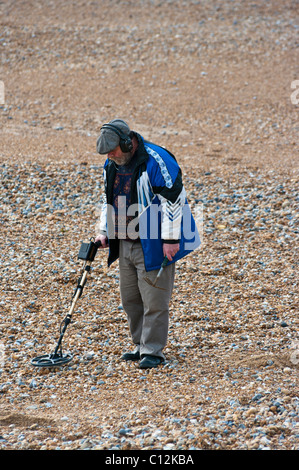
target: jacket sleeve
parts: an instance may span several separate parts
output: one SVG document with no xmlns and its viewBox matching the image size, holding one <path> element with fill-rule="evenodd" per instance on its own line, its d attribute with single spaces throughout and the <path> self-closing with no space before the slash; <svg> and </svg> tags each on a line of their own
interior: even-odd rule
<svg viewBox="0 0 299 470">
<path fill-rule="evenodd" d="M 104 188 L 103 195 L 103 202 L 101 207 L 100 220 L 98 226 L 98 230 L 100 234 L 107 236 L 107 202 L 106 187 L 107 183 L 106 178 L 106 172 L 104 168 L 103 175 Z"/>
<path fill-rule="evenodd" d="M 99 233 L 103 235 L 107 236 L 107 205 L 106 200 L 102 205 L 100 218 L 99 229 Z"/>
<path fill-rule="evenodd" d="M 179 243 L 181 236 L 181 225 L 184 203 L 185 205 L 186 195 L 182 180 L 182 175 L 180 167 L 173 156 L 164 149 L 160 148 L 156 149 L 151 146 L 146 146 L 146 150 L 152 158 L 149 166 L 151 183 L 154 194 L 160 199 L 162 215 L 161 228 L 161 235 L 163 243 Z"/>
<path fill-rule="evenodd" d="M 181 236 L 181 224 L 184 204 L 185 202 L 185 191 L 183 187 L 176 200 L 173 202 L 165 197 L 161 194 L 158 194 L 158 198 L 160 199 L 162 211 L 161 233 L 162 241 L 165 243 L 179 243 Z"/>
</svg>

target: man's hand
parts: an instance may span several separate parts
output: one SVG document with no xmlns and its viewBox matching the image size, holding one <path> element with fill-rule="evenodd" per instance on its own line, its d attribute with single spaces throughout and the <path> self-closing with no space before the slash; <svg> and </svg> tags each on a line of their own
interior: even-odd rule
<svg viewBox="0 0 299 470">
<path fill-rule="evenodd" d="M 164 243 L 163 246 L 163 252 L 164 256 L 168 256 L 167 257 L 170 262 L 178 251 L 179 251 L 180 245 L 179 243 L 173 244 L 168 243 Z"/>
<path fill-rule="evenodd" d="M 108 247 L 108 240 L 107 236 L 101 234 L 97 236 L 96 235 L 95 242 L 96 242 L 100 241 L 101 243 L 101 247 L 99 248 L 104 248 Z"/>
</svg>

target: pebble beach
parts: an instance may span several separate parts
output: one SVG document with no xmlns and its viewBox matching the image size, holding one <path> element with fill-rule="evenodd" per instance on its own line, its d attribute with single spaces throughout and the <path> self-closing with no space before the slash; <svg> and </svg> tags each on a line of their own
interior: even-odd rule
<svg viewBox="0 0 299 470">
<path fill-rule="evenodd" d="M 298 81 L 298 2 L 188 1 L 132 1 L 42 2 L 35 8 L 26 0 L 18 5 L 11 1 L 0 3 L 0 79 L 5 86 L 5 99 L 0 105 L 0 222 L 1 226 L 0 355 L 0 450 L 152 450 L 175 451 L 220 450 L 298 450 L 298 375 L 299 353 L 298 322 L 298 134 L 298 101 L 294 82 Z M 104 157 L 96 154 L 96 141 L 101 125 L 117 116 L 127 121 L 131 128 L 174 153 L 181 166 L 189 204 L 197 219 L 202 241 L 201 247 L 177 263 L 174 293 L 171 299 L 169 337 L 165 351 L 166 363 L 152 370 L 140 370 L 137 363 L 121 361 L 122 354 L 132 348 L 125 312 L 120 301 L 118 264 L 107 267 L 107 250 L 99 250 L 62 344 L 73 356 L 72 362 L 60 368 L 36 368 L 30 362 L 36 356 L 52 352 L 59 337 L 59 326 L 66 315 L 83 265 L 77 257 L 81 242 L 95 237 L 102 203 Z"/>
</svg>

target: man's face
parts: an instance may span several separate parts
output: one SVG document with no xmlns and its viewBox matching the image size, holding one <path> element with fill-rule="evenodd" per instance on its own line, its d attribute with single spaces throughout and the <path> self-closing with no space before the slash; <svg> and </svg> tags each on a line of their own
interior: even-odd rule
<svg viewBox="0 0 299 470">
<path fill-rule="evenodd" d="M 125 153 L 121 150 L 120 146 L 118 146 L 107 154 L 107 157 L 114 162 L 119 165 L 123 165 L 127 164 L 130 160 L 132 156 L 132 154 L 130 153 Z"/>
</svg>

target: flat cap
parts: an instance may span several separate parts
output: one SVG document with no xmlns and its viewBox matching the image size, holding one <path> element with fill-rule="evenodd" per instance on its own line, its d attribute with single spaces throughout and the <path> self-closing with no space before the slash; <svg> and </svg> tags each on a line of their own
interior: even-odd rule
<svg viewBox="0 0 299 470">
<path fill-rule="evenodd" d="M 117 130 L 126 135 L 129 136 L 130 132 L 130 129 L 127 123 L 121 119 L 115 119 L 104 125 L 101 129 L 100 135 L 97 140 L 97 144 L 96 146 L 98 154 L 106 154 L 115 149 L 119 145 L 120 141 L 120 137 L 117 132 Z M 116 130 L 112 129 L 116 126 Z M 113 126 L 110 128 L 109 126 Z"/>
</svg>

